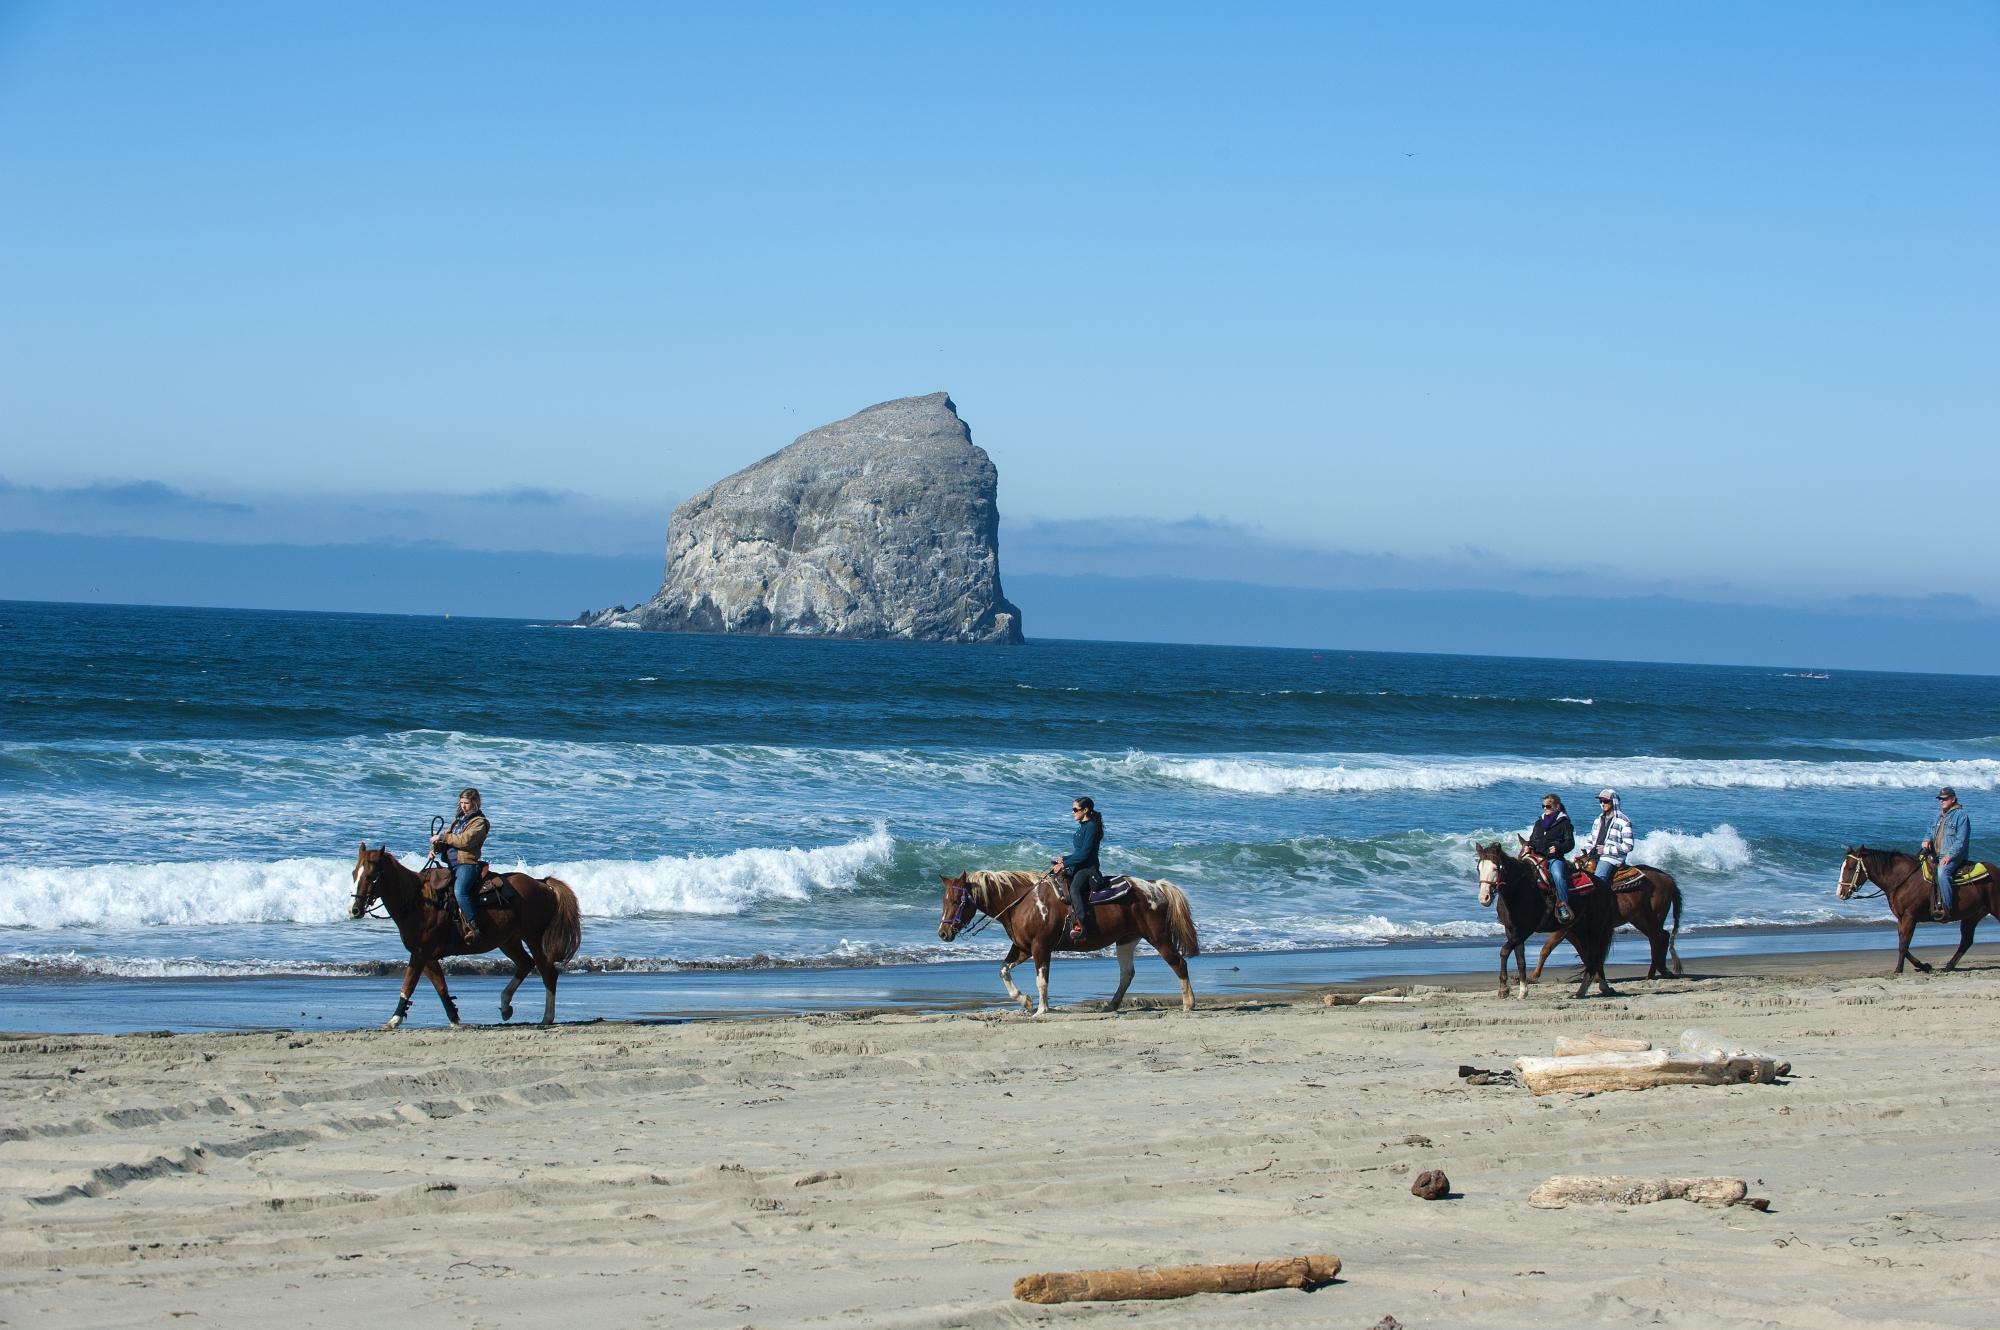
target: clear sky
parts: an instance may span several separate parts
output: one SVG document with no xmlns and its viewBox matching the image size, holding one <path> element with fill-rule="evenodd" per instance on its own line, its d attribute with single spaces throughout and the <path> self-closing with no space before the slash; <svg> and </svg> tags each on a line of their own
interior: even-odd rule
<svg viewBox="0 0 2000 1330">
<path fill-rule="evenodd" d="M 2000 568 L 1979 534 L 2000 477 L 2000 10 L 1993 3 L 1058 5 L 0 3 L 0 527 L 266 540 L 332 512 L 387 512 L 423 531 L 427 495 L 512 494 L 523 547 L 601 555 L 607 542 L 657 551 L 668 505 L 824 422 L 886 398 L 947 389 L 1000 468 L 1012 563 L 1040 533 L 1075 560 L 1080 519 L 1110 518 L 1168 549 L 1159 570 L 1181 573 L 1221 543 L 1245 581 L 1646 591 L 1791 603 L 1958 592 L 2000 609 Z"/>
</svg>

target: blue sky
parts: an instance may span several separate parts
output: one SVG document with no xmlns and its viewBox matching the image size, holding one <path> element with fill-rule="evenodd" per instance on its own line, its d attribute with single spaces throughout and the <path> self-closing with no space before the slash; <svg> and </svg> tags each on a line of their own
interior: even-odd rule
<svg viewBox="0 0 2000 1330">
<path fill-rule="evenodd" d="M 380 527 L 453 544 L 597 556 L 657 552 L 670 504 L 823 422 L 889 397 L 947 389 L 1000 468 L 1010 568 L 1180 576 L 1223 547 L 1234 577 L 1258 583 L 1643 594 L 1807 606 L 1953 592 L 2000 611 L 2000 566 L 1975 546 L 1976 514 L 2000 477 L 1992 384 L 2000 337 L 2000 10 L 1989 4 L 1068 6 L 0 4 L 0 528 L 233 541 L 380 539 Z M 1130 541 L 1094 554 L 1080 523 L 1107 517 Z M 475 495 L 517 496 L 480 522 Z"/>
</svg>

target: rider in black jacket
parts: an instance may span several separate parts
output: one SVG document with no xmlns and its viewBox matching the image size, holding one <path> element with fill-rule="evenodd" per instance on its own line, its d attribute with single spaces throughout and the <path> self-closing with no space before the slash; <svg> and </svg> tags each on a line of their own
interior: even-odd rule
<svg viewBox="0 0 2000 1330">
<path fill-rule="evenodd" d="M 1074 942 L 1081 942 L 1087 937 L 1091 918 L 1089 897 L 1093 887 L 1101 886 L 1103 881 L 1099 865 L 1099 852 L 1103 835 L 1103 820 L 1090 797 L 1080 796 L 1072 801 L 1072 814 L 1078 825 L 1073 837 L 1073 851 L 1054 861 L 1051 868 L 1061 867 L 1069 872 L 1069 899 L 1071 914 L 1070 938 Z"/>
<path fill-rule="evenodd" d="M 1572 917 L 1568 901 L 1569 892 L 1567 856 L 1575 847 L 1575 838 L 1572 823 L 1558 795 L 1550 792 L 1542 801 L 1543 813 L 1531 832 L 1528 844 L 1529 851 L 1546 859 L 1550 879 L 1558 896 L 1557 915 L 1559 920 L 1567 924 Z"/>
</svg>

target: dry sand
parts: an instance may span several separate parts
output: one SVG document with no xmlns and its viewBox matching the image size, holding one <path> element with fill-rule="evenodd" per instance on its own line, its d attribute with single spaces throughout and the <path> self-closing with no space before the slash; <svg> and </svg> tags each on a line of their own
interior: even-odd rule
<svg viewBox="0 0 2000 1330">
<path fill-rule="evenodd" d="M 1571 1003 L 1546 982 L 1524 1002 L 1459 990 L 1410 1006 L 1326 1006 L 1314 995 L 1134 1011 L 809 1017 L 706 1024 L 162 1037 L 21 1037 L 0 1041 L 0 1322 L 10 1326 L 715 1326 L 1267 1325 L 1369 1327 L 1387 1313 L 1409 1326 L 1991 1326 L 1999 1287 L 2000 967 L 1983 947 L 1968 974 L 1885 978 L 1889 952 L 1737 961 L 1764 974 L 1625 984 L 1625 998 Z M 1679 1087 L 1575 1099 L 1460 1081 L 1459 1063 L 1497 1068 L 1586 1030 L 1671 1042 L 1688 1026 L 1703 1026 L 1791 1060 L 1796 1075 L 1781 1086 Z M 1105 1265 L 1212 1262 L 1317 1252 L 1343 1257 L 1343 1281 L 1319 1291 L 1202 1296 L 1169 1303 L 1031 1306 L 1009 1296 L 1017 1274 Z M 1771 1212 L 1685 1204 L 1534 1210 L 1525 1197 L 1552 1173 L 1741 1176 Z M 1428 1203 L 1408 1194 L 1416 1172 L 1445 1169 L 1458 1196 Z"/>
</svg>

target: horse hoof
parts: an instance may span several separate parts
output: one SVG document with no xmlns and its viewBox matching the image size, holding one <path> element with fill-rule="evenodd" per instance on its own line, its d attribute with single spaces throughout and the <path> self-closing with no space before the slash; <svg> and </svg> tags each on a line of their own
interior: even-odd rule
<svg viewBox="0 0 2000 1330">
<path fill-rule="evenodd" d="M 513 1010 L 511 1004 L 503 1004 L 500 1009 L 500 1019 L 504 1022 L 508 1021 L 512 1018 Z"/>
<path fill-rule="evenodd" d="M 378 1028 L 384 1031 L 391 1031 L 396 1029 L 401 1025 L 403 1018 L 399 1016 L 393 1016 Z"/>
</svg>

